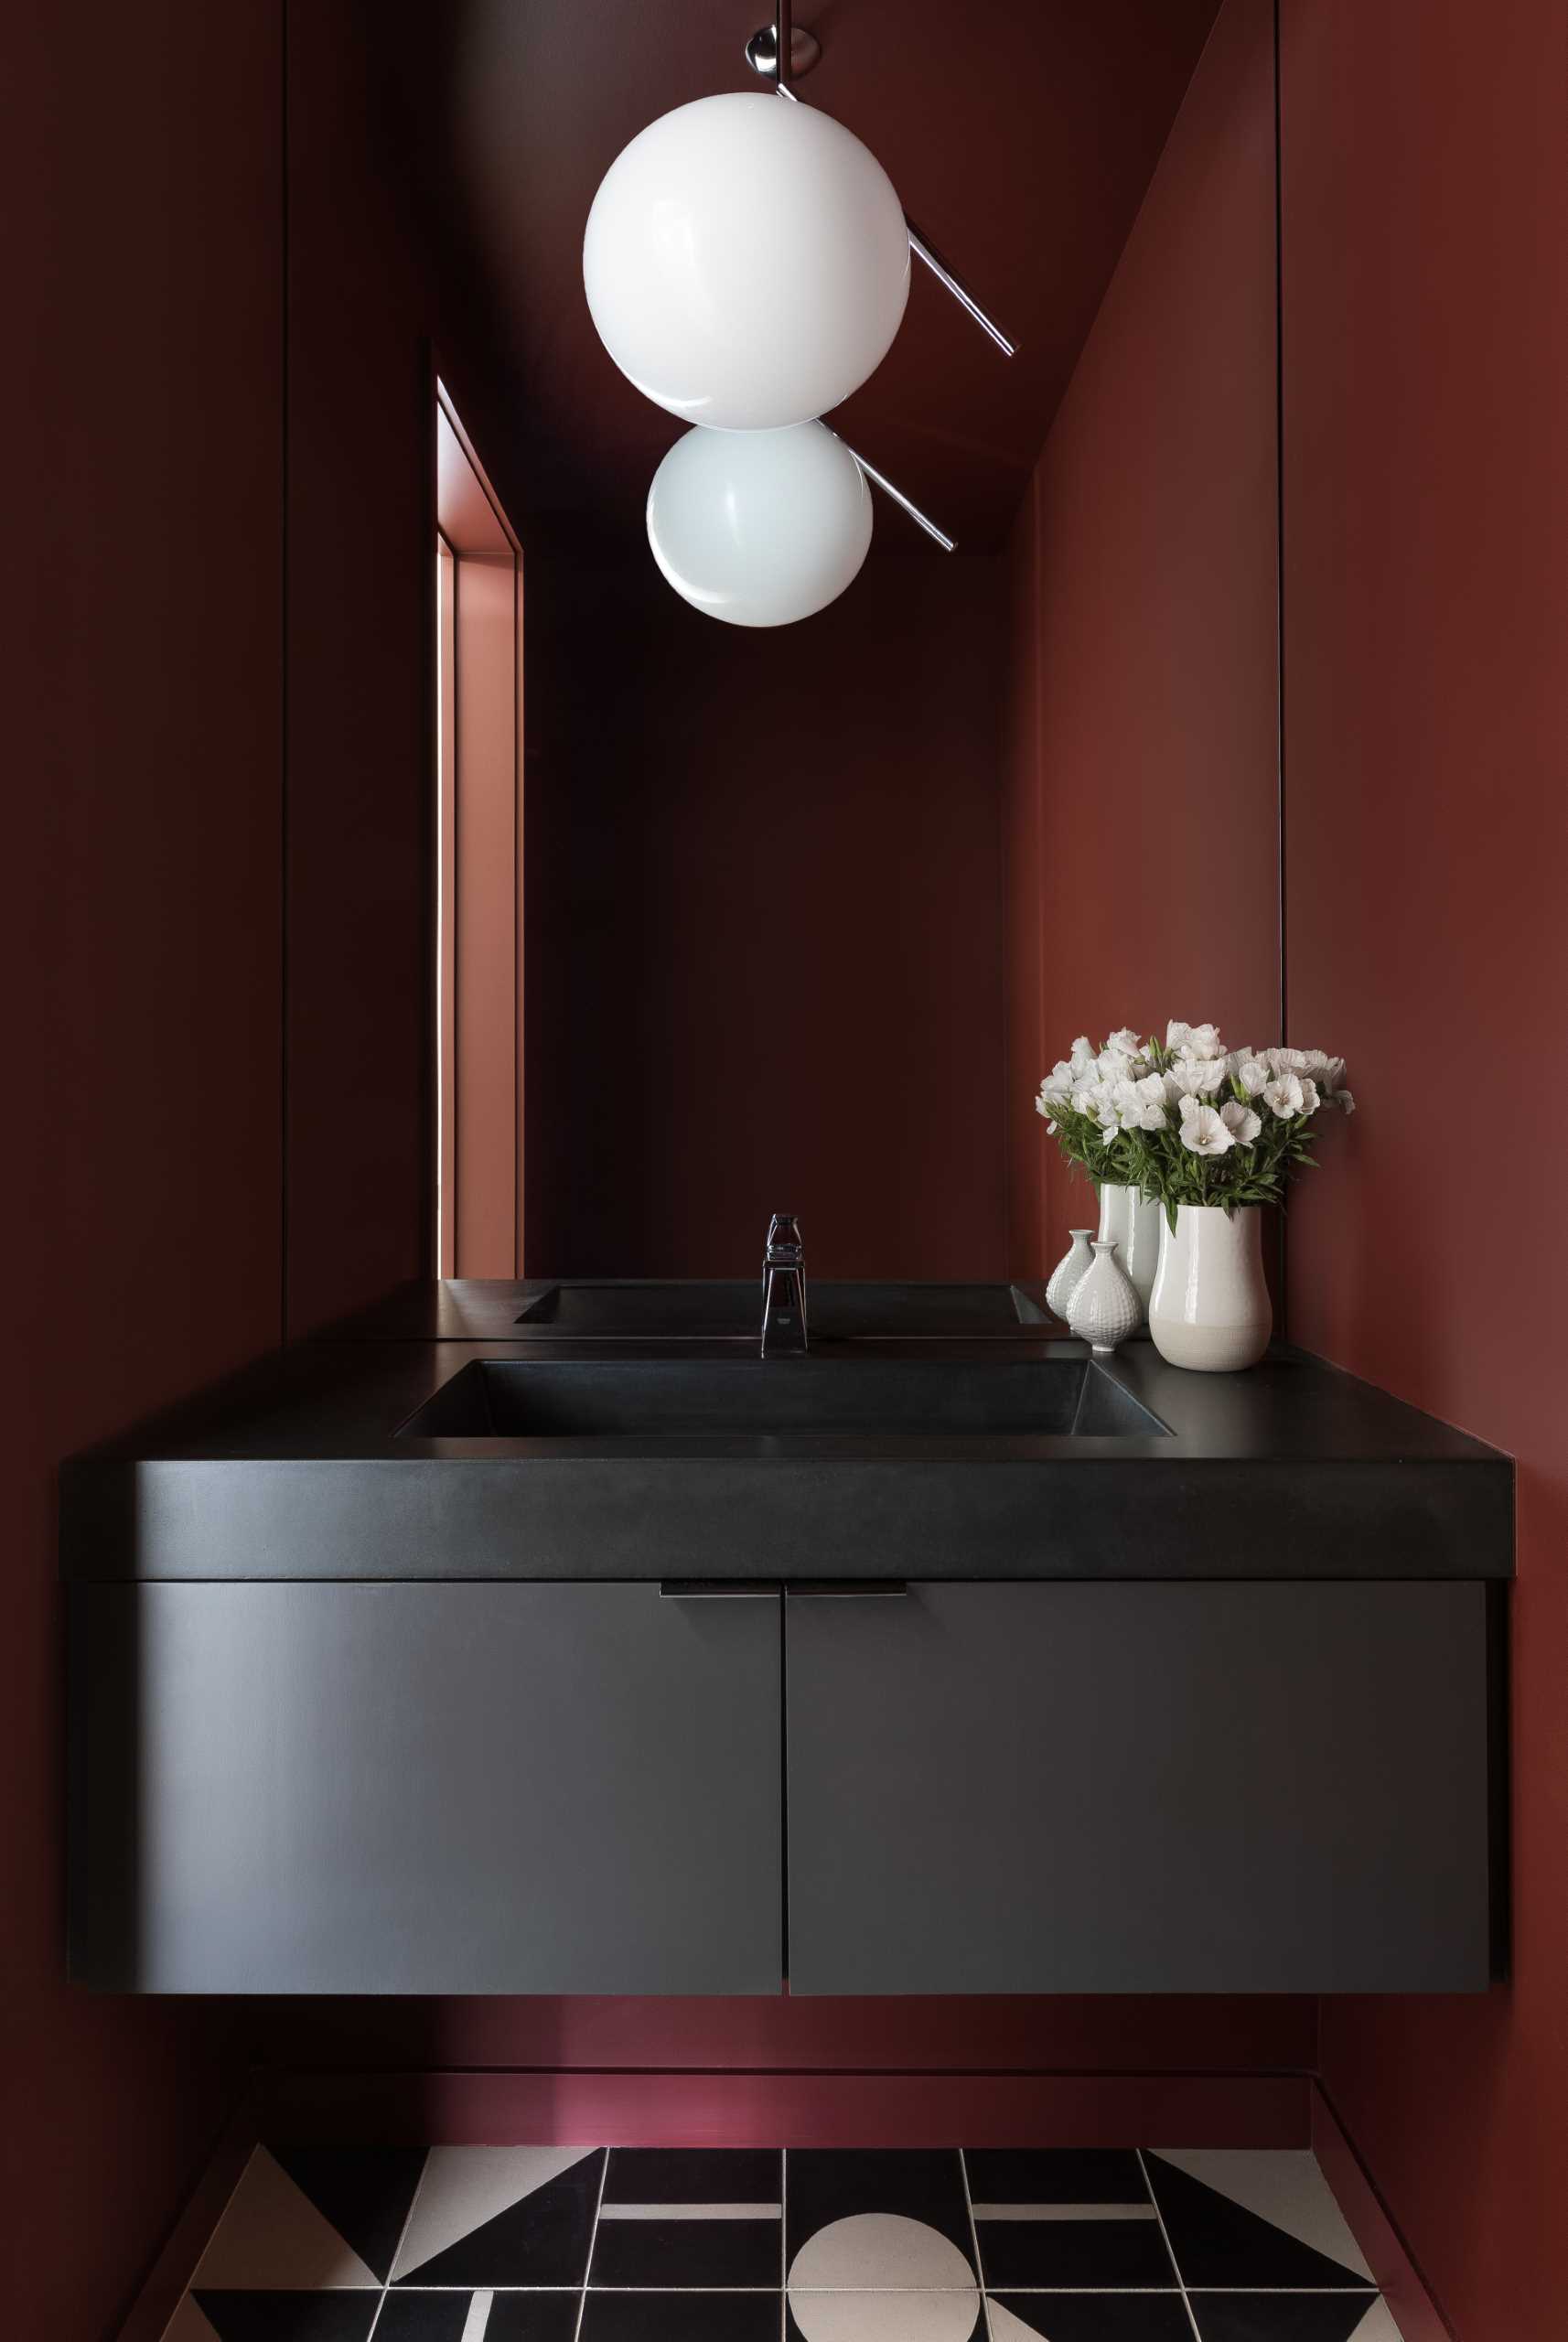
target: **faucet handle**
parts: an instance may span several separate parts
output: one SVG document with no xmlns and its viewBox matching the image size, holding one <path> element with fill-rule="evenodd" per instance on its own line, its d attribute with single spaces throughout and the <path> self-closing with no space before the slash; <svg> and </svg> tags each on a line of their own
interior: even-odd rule
<svg viewBox="0 0 1568 2342">
<path fill-rule="evenodd" d="M 766 1262 L 770 1265 L 799 1265 L 803 1260 L 803 1242 L 796 1216 L 789 1213 L 774 1212 L 770 1220 L 766 1245 Z"/>
</svg>

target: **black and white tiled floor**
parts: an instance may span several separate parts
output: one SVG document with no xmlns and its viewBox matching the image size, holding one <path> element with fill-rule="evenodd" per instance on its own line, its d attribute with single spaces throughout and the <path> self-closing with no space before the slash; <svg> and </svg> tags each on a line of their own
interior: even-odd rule
<svg viewBox="0 0 1568 2342">
<path fill-rule="evenodd" d="M 289 2148 L 257 2148 L 206 2251 L 164 2342 L 1401 2342 L 1397 2328 L 1308 2151 L 677 2150 L 455 2146 L 418 2150 Z"/>
</svg>

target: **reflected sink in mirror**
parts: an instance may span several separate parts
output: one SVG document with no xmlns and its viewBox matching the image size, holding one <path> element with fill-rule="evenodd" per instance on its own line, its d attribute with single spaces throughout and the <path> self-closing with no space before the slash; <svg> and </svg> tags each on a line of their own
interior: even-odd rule
<svg viewBox="0 0 1568 2342">
<path fill-rule="evenodd" d="M 757 1278 L 684 1281 L 562 1281 L 532 1299 L 515 1321 L 529 1330 L 592 1338 L 650 1336 L 664 1339 L 756 1338 L 760 1322 L 761 1296 Z M 1020 1327 L 1049 1325 L 1048 1314 L 1023 1287 L 1003 1283 L 914 1283 L 811 1280 L 807 1292 L 812 1337 L 842 1339 L 971 1338 L 990 1335 L 1017 1336 Z"/>
<path fill-rule="evenodd" d="M 1162 1436 L 1167 1429 L 1101 1368 L 1081 1358 L 1011 1360 L 845 1359 L 808 1357 L 798 1359 L 650 1359 L 557 1361 L 478 1360 L 467 1364 L 402 1426 L 400 1436 L 424 1439 L 742 1437 L 854 1433 L 868 1437 Z"/>
</svg>

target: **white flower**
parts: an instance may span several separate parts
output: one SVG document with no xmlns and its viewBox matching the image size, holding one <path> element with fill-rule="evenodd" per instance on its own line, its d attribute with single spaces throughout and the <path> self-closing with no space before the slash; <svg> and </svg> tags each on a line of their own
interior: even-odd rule
<svg viewBox="0 0 1568 2342">
<path fill-rule="evenodd" d="M 1283 1119 L 1301 1114 L 1305 1111 L 1305 1095 L 1302 1082 L 1295 1071 L 1283 1071 L 1266 1086 L 1262 1094 L 1265 1102 L 1275 1115 Z"/>
<path fill-rule="evenodd" d="M 1250 1098 L 1255 1098 L 1262 1093 L 1271 1079 L 1272 1069 L 1264 1058 L 1259 1056 L 1248 1055 L 1234 1069 L 1235 1077 Z"/>
<path fill-rule="evenodd" d="M 1167 1119 L 1165 1103 L 1165 1084 L 1159 1074 L 1152 1074 L 1138 1080 L 1124 1080 L 1115 1086 L 1114 1095 L 1122 1128 L 1155 1131 L 1165 1127 Z"/>
<path fill-rule="evenodd" d="M 1144 1051 L 1142 1037 L 1131 1028 L 1122 1027 L 1112 1034 L 1106 1042 L 1106 1049 L 1128 1059 L 1141 1058 Z"/>
<path fill-rule="evenodd" d="M 1321 1097 L 1316 1081 L 1310 1078 L 1304 1078 L 1301 1082 L 1303 1096 L 1303 1113 L 1309 1115 L 1316 1112 L 1321 1102 Z"/>
<path fill-rule="evenodd" d="M 1091 1072 L 1095 1065 L 1097 1053 L 1087 1037 L 1081 1036 L 1073 1041 L 1070 1055 L 1070 1069 L 1080 1081 Z"/>
<path fill-rule="evenodd" d="M 1183 1052 L 1165 1073 L 1164 1080 L 1168 1099 L 1174 1102 L 1186 1096 L 1209 1097 L 1217 1093 L 1226 1080 L 1226 1066 L 1223 1058 L 1202 1060 L 1193 1058 Z"/>
<path fill-rule="evenodd" d="M 1196 1155 L 1206 1158 L 1224 1155 L 1235 1143 L 1232 1133 L 1219 1113 L 1211 1106 L 1192 1100 L 1188 1101 L 1190 1111 L 1184 1107 L 1180 1131 L 1181 1144 Z"/>
<path fill-rule="evenodd" d="M 1231 1100 L 1219 1108 L 1220 1116 L 1237 1144 L 1247 1144 L 1256 1140 L 1262 1128 L 1261 1116 L 1251 1108 Z"/>
<path fill-rule="evenodd" d="M 1227 1056 L 1227 1049 L 1217 1026 L 1210 1022 L 1189 1027 L 1184 1046 L 1187 1054 L 1199 1060 L 1224 1059 Z"/>
<path fill-rule="evenodd" d="M 1273 1047 L 1262 1053 L 1276 1074 L 1305 1073 L 1312 1069 L 1313 1054 L 1294 1047 Z"/>
<path fill-rule="evenodd" d="M 1042 1080 L 1036 1102 L 1042 1113 L 1066 1108 L 1070 1100 L 1073 1083 L 1072 1069 L 1067 1060 L 1058 1060 L 1048 1076 Z"/>
<path fill-rule="evenodd" d="M 1347 1089 L 1343 1088 L 1331 1092 L 1331 1102 L 1337 1106 L 1348 1116 L 1356 1111 L 1356 1102 L 1352 1093 Z"/>
<path fill-rule="evenodd" d="M 1130 1078 L 1133 1060 L 1110 1045 L 1096 1060 L 1096 1068 L 1101 1080 L 1113 1082 Z"/>
</svg>

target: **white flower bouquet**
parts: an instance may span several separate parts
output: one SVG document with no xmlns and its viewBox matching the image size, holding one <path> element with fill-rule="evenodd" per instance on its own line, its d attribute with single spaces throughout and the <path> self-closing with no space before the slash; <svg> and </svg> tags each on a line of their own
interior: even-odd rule
<svg viewBox="0 0 1568 2342">
<path fill-rule="evenodd" d="M 1098 1048 L 1081 1037 L 1042 1083 L 1036 1103 L 1067 1159 L 1081 1166 L 1096 1183 L 1131 1187 L 1162 1206 L 1174 1231 L 1178 1205 L 1214 1206 L 1232 1213 L 1243 1207 L 1283 1202 L 1286 1182 L 1316 1160 L 1310 1150 L 1313 1120 L 1325 1106 L 1352 1113 L 1356 1101 L 1344 1085 L 1345 1061 L 1319 1051 L 1285 1047 L 1229 1049 L 1215 1026 L 1170 1022 L 1163 1043 L 1122 1027 Z"/>
</svg>

